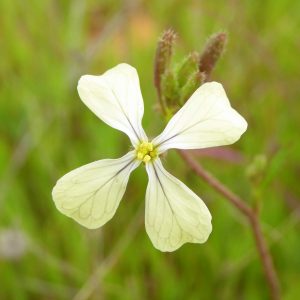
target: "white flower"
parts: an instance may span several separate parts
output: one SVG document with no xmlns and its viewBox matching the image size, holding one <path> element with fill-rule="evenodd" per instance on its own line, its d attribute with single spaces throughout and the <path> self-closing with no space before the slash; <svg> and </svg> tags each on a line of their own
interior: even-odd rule
<svg viewBox="0 0 300 300">
<path fill-rule="evenodd" d="M 55 204 L 58 210 L 87 228 L 94 229 L 103 225 L 113 217 L 124 193 L 131 172 L 144 162 L 149 179 L 146 194 L 145 222 L 146 230 L 154 246 L 161 251 L 174 251 L 186 242 L 197 243 L 204 243 L 208 238 L 212 229 L 210 212 L 202 200 L 179 180 L 165 170 L 159 157 L 164 152 L 172 148 L 181 149 L 194 149 L 231 144 L 238 140 L 247 128 L 247 123 L 231 106 L 222 85 L 215 82 L 206 83 L 199 87 L 185 104 L 171 119 L 163 132 L 153 140 L 149 141 L 141 125 L 144 109 L 138 76 L 136 69 L 126 64 L 120 64 L 99 76 L 86 75 L 81 77 L 78 84 L 78 91 L 81 99 L 100 119 L 112 127 L 122 131 L 127 134 L 130 139 L 134 149 L 119 159 L 108 159 L 96 161 L 74 170 L 59 179 L 52 193 Z"/>
</svg>

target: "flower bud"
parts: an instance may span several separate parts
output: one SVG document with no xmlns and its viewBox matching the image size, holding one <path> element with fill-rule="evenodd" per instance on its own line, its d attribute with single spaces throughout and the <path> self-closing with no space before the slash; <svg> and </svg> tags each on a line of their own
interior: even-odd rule
<svg viewBox="0 0 300 300">
<path fill-rule="evenodd" d="M 177 35 L 172 29 L 167 29 L 162 35 L 158 43 L 156 52 L 154 70 L 154 83 L 156 88 L 158 92 L 159 98 L 161 94 L 161 80 L 163 75 L 169 67 L 171 59 L 173 52 L 173 46 L 176 39 Z"/>
<path fill-rule="evenodd" d="M 252 161 L 247 167 L 245 173 L 246 171 L 246 176 L 250 179 L 254 179 L 261 176 L 265 170 L 267 163 L 267 159 L 266 155 L 262 154 L 259 154 L 255 156 Z"/>
<path fill-rule="evenodd" d="M 183 105 L 190 97 L 196 90 L 196 89 L 200 87 L 200 85 L 204 82 L 205 78 L 204 74 L 199 71 L 197 71 L 192 74 L 191 74 L 186 82 L 186 83 L 182 88 L 180 92 L 180 96 L 179 101 L 180 105 Z"/>
<path fill-rule="evenodd" d="M 225 32 L 221 32 L 211 36 L 208 41 L 201 55 L 199 65 L 199 71 L 204 72 L 207 78 L 208 79 L 211 73 L 217 62 L 221 56 L 223 54 L 227 39 L 227 35 Z"/>
<path fill-rule="evenodd" d="M 200 56 L 198 52 L 194 51 L 184 58 L 182 62 L 180 64 L 177 70 L 177 75 L 179 88 L 185 85 L 192 74 L 198 71 L 198 67 Z"/>
<path fill-rule="evenodd" d="M 179 95 L 178 86 L 174 72 L 172 70 L 168 70 L 163 74 L 161 84 L 162 97 L 164 101 L 167 105 L 170 108 L 173 104 L 178 102 Z"/>
</svg>

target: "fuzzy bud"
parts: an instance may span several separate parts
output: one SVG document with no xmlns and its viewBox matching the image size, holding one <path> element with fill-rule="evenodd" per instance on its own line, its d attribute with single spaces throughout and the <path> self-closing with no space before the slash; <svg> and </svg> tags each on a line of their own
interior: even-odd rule
<svg viewBox="0 0 300 300">
<path fill-rule="evenodd" d="M 205 78 L 204 74 L 198 71 L 197 71 L 190 75 L 190 76 L 186 82 L 186 83 L 182 88 L 180 92 L 180 97 L 179 101 L 180 105 L 183 105 L 190 97 L 200 86 L 203 82 L 204 82 Z"/>
<path fill-rule="evenodd" d="M 211 36 L 208 41 L 201 55 L 199 65 L 199 69 L 200 71 L 205 73 L 207 79 L 208 79 L 211 73 L 217 62 L 221 56 L 223 54 L 227 39 L 227 34 L 223 32 L 221 32 Z"/>
<path fill-rule="evenodd" d="M 173 52 L 173 46 L 176 39 L 177 35 L 172 29 L 167 29 L 162 35 L 162 36 L 158 42 L 155 59 L 154 74 L 154 83 L 156 88 L 158 92 L 159 98 L 161 94 L 161 82 L 163 74 L 165 73 L 169 66 Z"/>
<path fill-rule="evenodd" d="M 180 87 L 184 86 L 187 82 L 190 76 L 198 70 L 198 66 L 200 57 L 199 53 L 195 51 L 186 56 L 180 64 L 177 70 L 177 74 L 178 82 L 179 87 Z"/>
<path fill-rule="evenodd" d="M 179 92 L 178 88 L 178 84 L 174 73 L 172 70 L 168 70 L 163 74 L 161 82 L 162 95 L 163 99 L 167 106 L 167 107 L 171 106 L 178 101 Z"/>
</svg>

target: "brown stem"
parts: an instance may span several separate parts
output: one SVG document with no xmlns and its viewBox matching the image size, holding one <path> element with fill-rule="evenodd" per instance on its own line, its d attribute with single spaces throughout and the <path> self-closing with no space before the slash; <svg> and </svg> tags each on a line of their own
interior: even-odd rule
<svg viewBox="0 0 300 300">
<path fill-rule="evenodd" d="M 264 272 L 270 292 L 270 298 L 273 300 L 280 300 L 280 286 L 278 278 L 268 246 L 263 234 L 259 220 L 258 211 L 252 208 L 237 195 L 229 189 L 210 173 L 203 168 L 189 153 L 185 151 L 179 150 L 178 152 L 183 159 L 196 174 L 203 179 L 212 187 L 218 192 L 222 195 L 233 205 L 241 212 L 246 216 L 252 229 L 255 240 L 256 246 L 263 268 Z"/>
<path fill-rule="evenodd" d="M 280 286 L 278 276 L 276 272 L 270 252 L 262 231 L 259 219 L 259 217 L 255 211 L 256 210 L 252 210 L 253 214 L 248 218 L 252 228 L 255 239 L 257 249 L 259 253 L 260 259 L 262 263 L 266 279 L 269 287 L 271 299 L 275 300 L 279 300 L 281 298 L 280 293 Z"/>
</svg>

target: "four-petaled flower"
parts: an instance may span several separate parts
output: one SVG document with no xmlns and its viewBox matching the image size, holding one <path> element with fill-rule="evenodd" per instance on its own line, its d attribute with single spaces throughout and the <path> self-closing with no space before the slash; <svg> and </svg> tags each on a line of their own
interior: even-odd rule
<svg viewBox="0 0 300 300">
<path fill-rule="evenodd" d="M 52 192 L 54 201 L 58 210 L 87 228 L 94 229 L 103 225 L 113 217 L 124 193 L 131 172 L 144 162 L 149 179 L 146 194 L 145 223 L 146 230 L 155 248 L 164 251 L 174 251 L 186 242 L 197 243 L 204 243 L 208 238 L 212 229 L 210 212 L 202 200 L 179 180 L 165 170 L 159 158 L 161 154 L 170 149 L 199 149 L 208 147 L 232 144 L 240 138 L 247 128 L 247 122 L 231 106 L 222 85 L 215 82 L 206 83 L 199 87 L 185 104 L 171 119 L 162 133 L 153 140 L 149 141 L 141 125 L 144 109 L 139 80 L 136 69 L 127 64 L 120 64 L 99 76 L 86 75 L 81 77 L 78 84 L 78 91 L 81 99 L 100 119 L 112 127 L 126 133 L 130 139 L 134 149 L 119 159 L 108 159 L 96 161 L 74 170 L 59 179 Z"/>
</svg>

